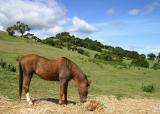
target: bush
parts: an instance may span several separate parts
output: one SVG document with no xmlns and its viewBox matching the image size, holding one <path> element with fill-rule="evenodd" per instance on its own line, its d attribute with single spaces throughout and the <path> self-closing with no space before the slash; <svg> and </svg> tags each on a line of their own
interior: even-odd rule
<svg viewBox="0 0 160 114">
<path fill-rule="evenodd" d="M 77 51 L 77 49 L 76 45 L 74 45 L 70 43 L 69 44 L 68 42 L 67 47 L 68 50 Z"/>
<path fill-rule="evenodd" d="M 55 37 L 52 37 L 48 38 L 42 41 L 42 43 L 47 44 L 51 46 L 56 46 L 54 47 L 58 48 L 62 49 L 64 45 L 60 40 L 53 38 Z"/>
<path fill-rule="evenodd" d="M 155 64 L 151 67 L 155 70 L 156 70 L 160 69 L 160 63 L 153 63 Z"/>
<path fill-rule="evenodd" d="M 11 64 L 8 64 L 6 68 L 6 70 L 13 72 L 16 72 L 16 67 Z"/>
<path fill-rule="evenodd" d="M 16 72 L 16 67 L 14 65 L 10 64 L 7 65 L 7 62 L 3 61 L 3 59 L 1 59 L 0 64 L 1 68 L 2 68 L 8 71 L 15 72 Z"/>
<path fill-rule="evenodd" d="M 4 59 L 1 59 L 0 64 L 1 68 L 5 68 L 7 63 L 4 61 L 2 60 Z"/>
<path fill-rule="evenodd" d="M 77 51 L 77 47 L 76 46 L 72 46 L 71 49 L 73 51 Z"/>
<path fill-rule="evenodd" d="M 89 57 L 89 52 L 84 50 L 80 48 L 77 48 L 77 51 L 78 53 Z"/>
<path fill-rule="evenodd" d="M 56 48 L 63 49 L 63 47 L 59 45 L 55 45 Z"/>
<path fill-rule="evenodd" d="M 134 59 L 133 61 L 132 59 L 131 65 L 140 67 L 149 68 L 149 64 L 147 60 L 143 59 Z"/>
<path fill-rule="evenodd" d="M 93 57 L 97 59 L 102 59 L 106 61 L 112 61 L 113 59 L 112 55 L 108 54 L 101 54 L 99 55 L 97 54 Z"/>
<path fill-rule="evenodd" d="M 123 58 L 119 56 L 115 56 L 114 59 L 115 62 L 122 63 L 123 59 Z"/>
<path fill-rule="evenodd" d="M 89 53 L 90 52 L 86 51 L 85 50 L 84 55 L 89 57 Z"/>
<path fill-rule="evenodd" d="M 14 36 L 15 32 L 14 29 L 16 28 L 12 27 L 9 27 L 5 30 L 7 31 L 9 35 Z"/>
<path fill-rule="evenodd" d="M 142 90 L 143 92 L 147 92 L 151 93 L 154 92 L 155 88 L 153 84 L 153 83 L 149 85 L 143 85 L 142 83 Z"/>
<path fill-rule="evenodd" d="M 78 53 L 83 54 L 84 54 L 84 50 L 80 48 L 78 48 L 77 51 Z"/>
<path fill-rule="evenodd" d="M 72 44 L 71 43 L 67 43 L 66 46 L 68 50 L 71 50 L 72 46 Z"/>
</svg>

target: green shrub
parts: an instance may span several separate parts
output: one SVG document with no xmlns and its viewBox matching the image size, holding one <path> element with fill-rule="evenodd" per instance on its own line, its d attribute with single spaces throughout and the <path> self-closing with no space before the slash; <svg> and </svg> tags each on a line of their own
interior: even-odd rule
<svg viewBox="0 0 160 114">
<path fill-rule="evenodd" d="M 67 47 L 68 50 L 77 51 L 77 46 L 70 43 L 69 44 L 68 42 Z"/>
<path fill-rule="evenodd" d="M 72 46 L 71 49 L 73 51 L 77 51 L 77 47 L 76 46 Z"/>
<path fill-rule="evenodd" d="M 4 61 L 2 60 L 4 59 L 1 59 L 0 64 L 1 67 L 4 68 L 5 68 L 7 63 Z"/>
<path fill-rule="evenodd" d="M 147 60 L 143 59 L 136 59 L 132 60 L 131 64 L 132 66 L 136 66 L 140 67 L 149 68 L 149 64 Z"/>
<path fill-rule="evenodd" d="M 56 48 L 63 49 L 63 47 L 59 45 L 55 45 Z"/>
<path fill-rule="evenodd" d="M 160 69 L 160 63 L 153 63 L 155 64 L 151 67 L 155 70 L 156 70 Z"/>
<path fill-rule="evenodd" d="M 10 64 L 8 64 L 6 68 L 6 70 L 13 72 L 16 72 L 16 67 L 14 65 Z"/>
<path fill-rule="evenodd" d="M 98 59 L 102 59 L 106 61 L 112 61 L 113 59 L 112 55 L 108 54 L 105 54 L 103 53 L 99 55 L 97 54 L 95 54 L 94 58 Z"/>
<path fill-rule="evenodd" d="M 86 51 L 85 50 L 84 55 L 89 57 L 90 56 L 88 51 Z"/>
<path fill-rule="evenodd" d="M 154 87 L 153 83 L 149 85 L 143 85 L 142 83 L 142 90 L 143 92 L 147 92 L 151 93 L 155 91 L 155 87 Z"/>
<path fill-rule="evenodd" d="M 8 71 L 15 72 L 16 72 L 16 67 L 14 65 L 10 64 L 7 65 L 7 62 L 3 61 L 3 59 L 1 59 L 0 64 L 1 68 L 2 68 Z"/>
<path fill-rule="evenodd" d="M 77 51 L 78 53 L 89 57 L 89 52 L 84 50 L 80 48 L 77 48 Z"/>
<path fill-rule="evenodd" d="M 80 48 L 78 48 L 77 51 L 79 54 L 84 54 L 84 50 Z"/>
</svg>

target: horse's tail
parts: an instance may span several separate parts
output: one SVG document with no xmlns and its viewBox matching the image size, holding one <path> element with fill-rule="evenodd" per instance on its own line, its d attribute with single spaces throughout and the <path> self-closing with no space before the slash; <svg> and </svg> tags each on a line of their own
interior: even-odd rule
<svg viewBox="0 0 160 114">
<path fill-rule="evenodd" d="M 21 64 L 21 62 L 19 62 L 19 98 L 21 99 L 22 94 L 23 82 L 23 70 Z"/>
</svg>

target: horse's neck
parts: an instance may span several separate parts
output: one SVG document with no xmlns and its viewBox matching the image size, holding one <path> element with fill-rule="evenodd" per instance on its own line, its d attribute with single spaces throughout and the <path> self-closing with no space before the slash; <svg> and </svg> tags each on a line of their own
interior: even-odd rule
<svg viewBox="0 0 160 114">
<path fill-rule="evenodd" d="M 75 82 L 76 81 L 79 86 L 85 82 L 86 81 L 86 77 L 85 79 L 84 74 L 76 74 L 74 78 Z"/>
<path fill-rule="evenodd" d="M 71 67 L 72 71 L 73 78 L 78 84 L 82 83 L 86 80 L 85 77 L 85 76 L 81 70 L 76 64 L 72 63 Z"/>
</svg>

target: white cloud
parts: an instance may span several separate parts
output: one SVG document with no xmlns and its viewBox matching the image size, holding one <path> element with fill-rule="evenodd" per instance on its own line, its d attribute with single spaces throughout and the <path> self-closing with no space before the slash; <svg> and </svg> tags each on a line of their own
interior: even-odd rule
<svg viewBox="0 0 160 114">
<path fill-rule="evenodd" d="M 1 26 L 5 29 L 6 27 L 16 23 L 18 20 L 23 22 L 29 25 L 34 30 L 32 31 L 37 31 L 37 35 L 41 37 L 42 36 L 41 32 L 44 33 L 44 36 L 52 35 L 58 32 L 59 32 L 63 31 L 64 25 L 67 23 L 68 19 L 66 16 L 66 12 L 64 8 L 58 4 L 55 0 L 31 0 L 33 1 L 25 0 L 0 0 L 0 26 Z"/>
<path fill-rule="evenodd" d="M 79 17 L 74 17 L 72 21 L 73 25 L 73 29 L 72 27 L 71 32 L 84 33 L 92 33 L 97 31 L 96 28 L 84 20 L 77 18 Z"/>
<path fill-rule="evenodd" d="M 152 12 L 157 10 L 160 9 L 160 2 L 154 2 L 150 4 L 146 6 L 145 6 L 143 10 L 144 14 L 152 13 Z"/>
<path fill-rule="evenodd" d="M 0 30 L 3 30 L 3 28 L 0 24 Z"/>
<path fill-rule="evenodd" d="M 129 15 L 133 15 L 134 16 L 142 14 L 149 14 L 159 9 L 160 9 L 160 2 L 154 2 L 152 3 L 147 5 L 140 9 L 130 9 L 128 12 Z"/>
<path fill-rule="evenodd" d="M 111 9 L 108 9 L 106 13 L 108 14 L 106 15 L 112 15 L 116 12 L 115 11 L 112 7 Z"/>
<path fill-rule="evenodd" d="M 133 15 L 134 16 L 139 15 L 141 11 L 139 10 L 141 9 L 132 9 L 128 11 L 129 15 Z"/>
<path fill-rule="evenodd" d="M 137 48 L 136 51 L 137 51 L 141 54 L 145 54 L 146 55 L 150 53 L 154 53 L 154 54 L 158 55 L 160 48 L 159 47 L 155 48 L 148 48 L 144 47 L 142 48 Z"/>
<path fill-rule="evenodd" d="M 33 33 L 37 36 L 41 36 L 42 39 L 48 37 L 56 35 L 57 33 L 64 32 L 65 31 L 63 27 L 59 26 L 56 26 L 52 28 L 46 28 L 39 30 L 40 29 L 35 29 L 31 31 Z"/>
</svg>

